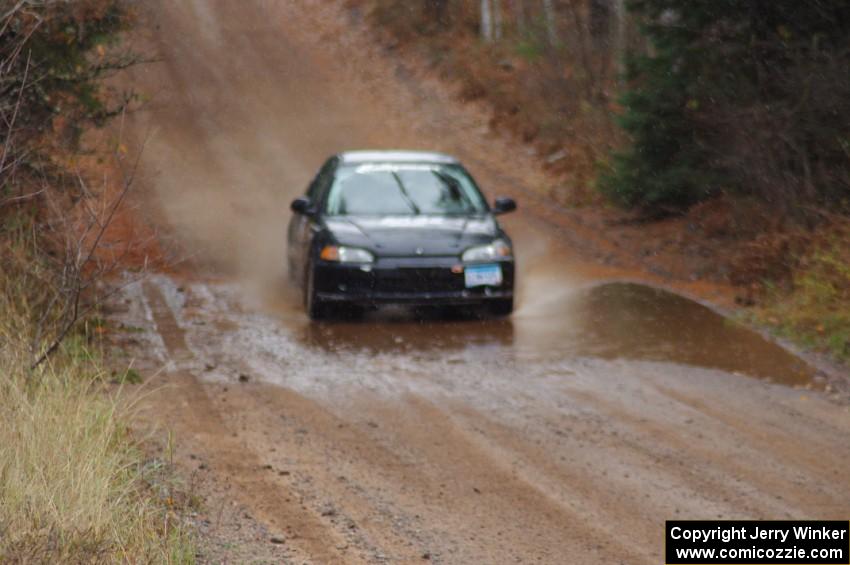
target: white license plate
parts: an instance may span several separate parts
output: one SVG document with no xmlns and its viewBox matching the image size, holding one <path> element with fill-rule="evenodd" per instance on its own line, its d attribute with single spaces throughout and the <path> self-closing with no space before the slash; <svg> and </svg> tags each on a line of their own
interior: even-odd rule
<svg viewBox="0 0 850 565">
<path fill-rule="evenodd" d="M 467 266 L 465 269 L 465 285 L 467 288 L 481 286 L 499 286 L 502 282 L 502 275 L 501 266 L 497 264 L 492 264 L 488 265 L 479 265 Z"/>
</svg>

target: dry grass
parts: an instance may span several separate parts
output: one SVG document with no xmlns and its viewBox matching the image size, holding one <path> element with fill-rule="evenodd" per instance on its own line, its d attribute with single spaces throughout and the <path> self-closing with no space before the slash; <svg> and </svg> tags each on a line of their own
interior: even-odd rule
<svg viewBox="0 0 850 565">
<path fill-rule="evenodd" d="M 114 562 L 193 562 L 194 548 L 179 520 L 151 486 L 160 478 L 153 475 L 127 428 L 130 406 L 108 393 L 97 355 L 90 353 L 84 334 L 69 340 L 51 361 L 33 372 L 28 368 L 32 357 L 28 341 L 39 304 L 32 273 L 39 271 L 32 262 L 30 271 L 0 271 L 0 290 L 4 291 L 0 307 L 0 562 L 83 562 L 87 563 Z M 16 264 L 20 267 L 27 254 L 23 253 Z"/>
</svg>

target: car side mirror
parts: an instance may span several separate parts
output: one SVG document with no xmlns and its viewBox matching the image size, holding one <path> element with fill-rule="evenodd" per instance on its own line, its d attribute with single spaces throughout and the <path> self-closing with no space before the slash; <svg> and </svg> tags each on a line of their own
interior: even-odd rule
<svg viewBox="0 0 850 565">
<path fill-rule="evenodd" d="M 515 201 L 511 198 L 507 197 L 500 197 L 495 199 L 493 209 L 493 213 L 497 215 L 512 212 L 517 209 L 517 205 Z"/>
<path fill-rule="evenodd" d="M 311 216 L 315 215 L 316 211 L 311 202 L 309 198 L 303 197 L 298 197 L 291 202 L 290 208 L 294 213 L 307 216 Z"/>
</svg>

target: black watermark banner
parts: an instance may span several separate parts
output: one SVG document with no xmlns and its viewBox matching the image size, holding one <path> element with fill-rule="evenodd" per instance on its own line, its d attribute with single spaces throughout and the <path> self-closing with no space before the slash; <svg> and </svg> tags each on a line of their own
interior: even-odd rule
<svg viewBox="0 0 850 565">
<path fill-rule="evenodd" d="M 813 565 L 850 565 L 850 522 L 846 521 L 666 521 L 665 556 L 667 565 L 699 565 L 706 564 L 761 565 L 790 564 Z"/>
</svg>

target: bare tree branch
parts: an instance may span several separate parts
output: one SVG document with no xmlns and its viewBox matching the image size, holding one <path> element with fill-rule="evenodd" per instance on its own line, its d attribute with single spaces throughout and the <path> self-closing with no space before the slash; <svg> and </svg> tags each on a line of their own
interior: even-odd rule
<svg viewBox="0 0 850 565">
<path fill-rule="evenodd" d="M 89 223 L 83 234 L 76 237 L 76 248 L 73 253 L 66 251 L 66 257 L 74 257 L 73 261 L 66 261 L 65 273 L 70 273 L 71 284 L 65 286 L 65 307 L 60 318 L 63 322 L 59 330 L 48 346 L 31 364 L 31 369 L 35 369 L 49 358 L 58 348 L 79 320 L 95 306 L 91 306 L 81 311 L 80 304 L 83 292 L 119 263 L 114 259 L 108 269 L 102 268 L 95 269 L 87 278 L 84 274 L 86 268 L 95 258 L 102 241 L 118 210 L 125 200 L 133 184 L 143 150 L 146 143 L 145 139 L 137 154 L 129 173 L 123 175 L 121 190 L 109 205 L 104 218 L 100 219 L 97 213 L 91 213 Z M 98 225 L 98 230 L 92 242 L 87 244 L 89 230 L 94 224 Z M 85 208 L 91 212 L 91 207 Z"/>
</svg>

